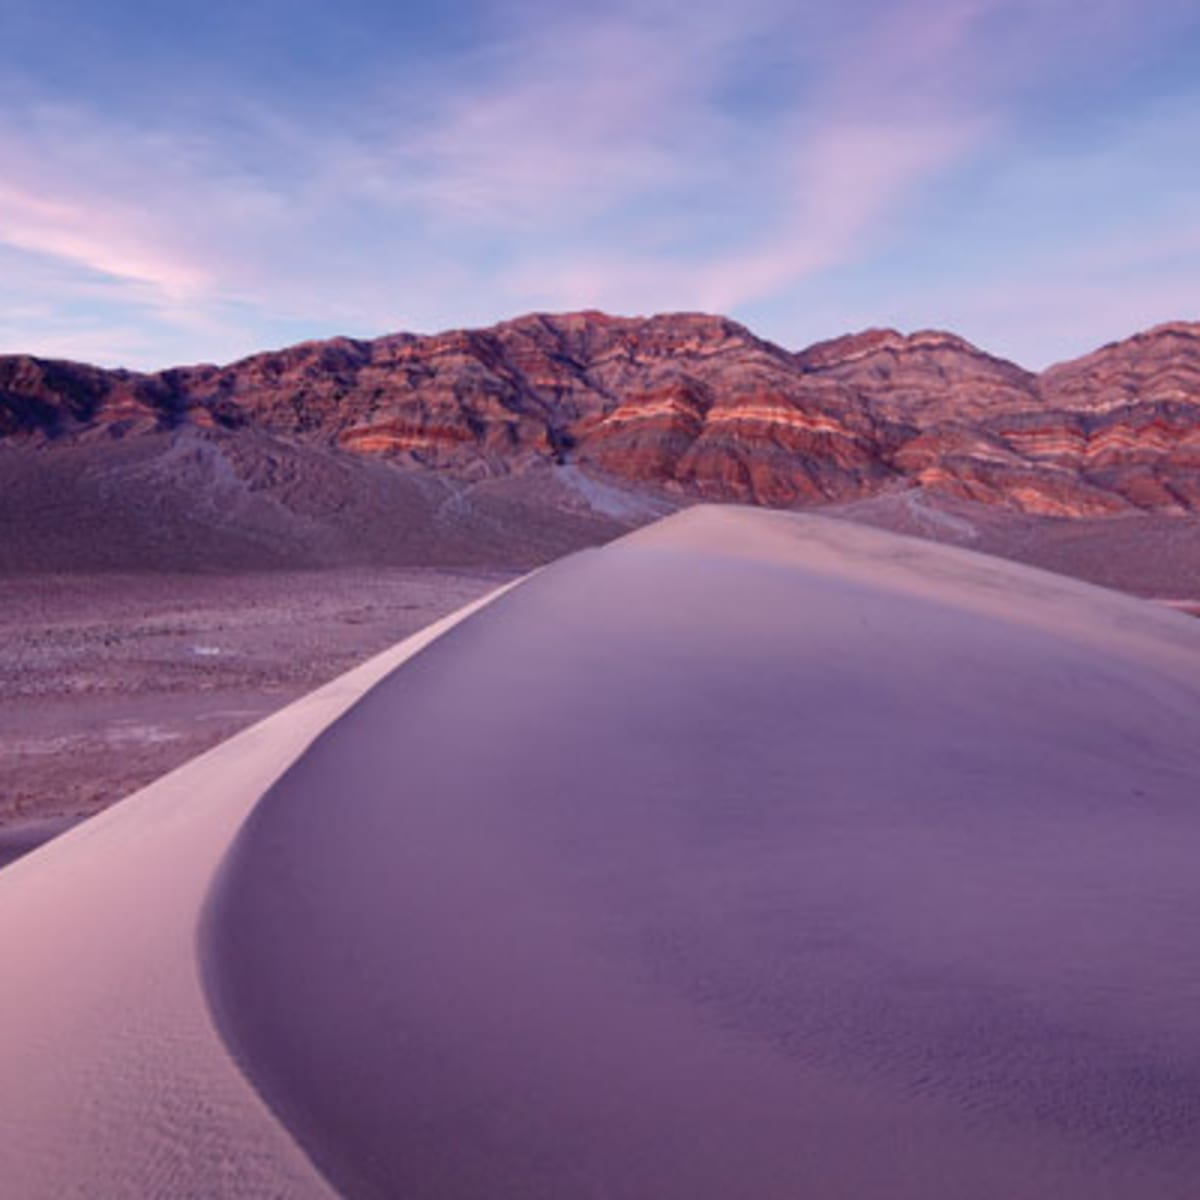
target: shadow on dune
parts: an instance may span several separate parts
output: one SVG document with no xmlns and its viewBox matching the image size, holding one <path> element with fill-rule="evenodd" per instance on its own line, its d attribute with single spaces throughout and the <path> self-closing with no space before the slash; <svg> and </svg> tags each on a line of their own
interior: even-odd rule
<svg viewBox="0 0 1200 1200">
<path fill-rule="evenodd" d="M 1200 1170 L 1200 960 L 1195 950 L 1200 842 L 1200 629 L 1183 617 L 1024 568 L 814 518 L 703 508 L 548 569 L 457 627 L 375 688 L 292 767 L 246 822 L 211 893 L 199 941 L 217 1026 L 254 1084 L 336 1188 L 353 1197 L 1063 1197 L 1193 1196 Z"/>
</svg>

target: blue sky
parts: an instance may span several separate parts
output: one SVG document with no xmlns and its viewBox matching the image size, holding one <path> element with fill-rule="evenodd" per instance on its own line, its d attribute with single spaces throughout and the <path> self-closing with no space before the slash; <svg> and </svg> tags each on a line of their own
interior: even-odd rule
<svg viewBox="0 0 1200 1200">
<path fill-rule="evenodd" d="M 867 325 L 949 328 L 1034 368 L 1164 320 L 1200 318 L 1200 5 L 1188 0 L 843 0 L 838 3 L 768 0 L 615 0 L 607 5 L 472 0 L 452 6 L 321 0 L 0 0 L 0 348 L 147 368 L 232 357 L 305 338 L 485 324 L 531 310 L 723 311 L 789 348 Z"/>
</svg>

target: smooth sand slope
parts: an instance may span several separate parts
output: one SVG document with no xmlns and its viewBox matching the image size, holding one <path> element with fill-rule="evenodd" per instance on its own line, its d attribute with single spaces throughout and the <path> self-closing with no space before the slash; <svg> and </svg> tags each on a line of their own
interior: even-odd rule
<svg viewBox="0 0 1200 1200">
<path fill-rule="evenodd" d="M 18 1197 L 275 1196 L 714 1198 L 1194 1199 L 1200 1164 L 1200 631 L 1194 619 L 1024 568 L 841 523 L 762 511 L 702 508 L 550 567 L 435 636 L 414 638 L 0 872 L 0 1194 Z"/>
<path fill-rule="evenodd" d="M 0 1196 L 14 1200 L 327 1196 L 329 1189 L 241 1075 L 212 1025 L 201 984 L 196 945 L 198 918 L 214 873 L 244 817 L 267 788 L 322 730 L 376 682 L 476 605 L 468 606 L 205 754 L 127 800 L 0 871 Z"/>
<path fill-rule="evenodd" d="M 250 814 L 212 890 L 199 944 L 217 1023 L 248 1076 L 313 1161 L 345 1195 L 391 1197 L 848 1198 L 1195 1198 L 1200 1175 L 1200 625 L 1185 616 L 1014 565 L 814 518 L 711 507 L 692 511 L 546 570 L 459 625 L 382 683 L 308 751 Z"/>
</svg>

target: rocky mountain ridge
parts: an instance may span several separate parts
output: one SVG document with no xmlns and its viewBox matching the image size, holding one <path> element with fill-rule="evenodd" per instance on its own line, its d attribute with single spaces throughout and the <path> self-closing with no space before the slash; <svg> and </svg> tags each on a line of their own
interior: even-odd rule
<svg viewBox="0 0 1200 1200">
<path fill-rule="evenodd" d="M 788 506 L 848 502 L 906 486 L 1035 514 L 1071 516 L 1200 511 L 1200 322 L 1163 325 L 1038 374 L 986 353 L 950 332 L 873 330 L 825 341 L 793 354 L 723 317 L 689 313 L 630 319 L 584 312 L 530 315 L 485 329 L 310 342 L 222 366 L 200 365 L 147 374 L 16 355 L 0 357 L 0 444 L 9 448 L 134 437 L 187 428 L 235 439 L 243 430 L 301 447 L 385 462 L 470 485 L 566 463 L 595 476 L 676 496 Z"/>
</svg>

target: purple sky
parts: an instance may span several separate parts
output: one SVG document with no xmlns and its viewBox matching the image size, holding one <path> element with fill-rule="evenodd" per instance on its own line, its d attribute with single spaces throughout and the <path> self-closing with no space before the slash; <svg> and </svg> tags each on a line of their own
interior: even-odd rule
<svg viewBox="0 0 1200 1200">
<path fill-rule="evenodd" d="M 450 7 L 365 0 L 213 0 L 201 6 L 164 0 L 3 0 L 0 87 L 0 348 L 146 367 L 232 356 L 309 337 L 483 324 L 533 309 L 596 307 L 623 313 L 703 309 L 725 312 L 790 348 L 862 326 L 951 327 L 994 351 L 1036 367 L 1163 320 L 1200 317 L 1200 9 L 1193 0 L 851 0 L 824 4 L 767 0 L 648 0 L 601 5 L 473 0 Z"/>
</svg>

